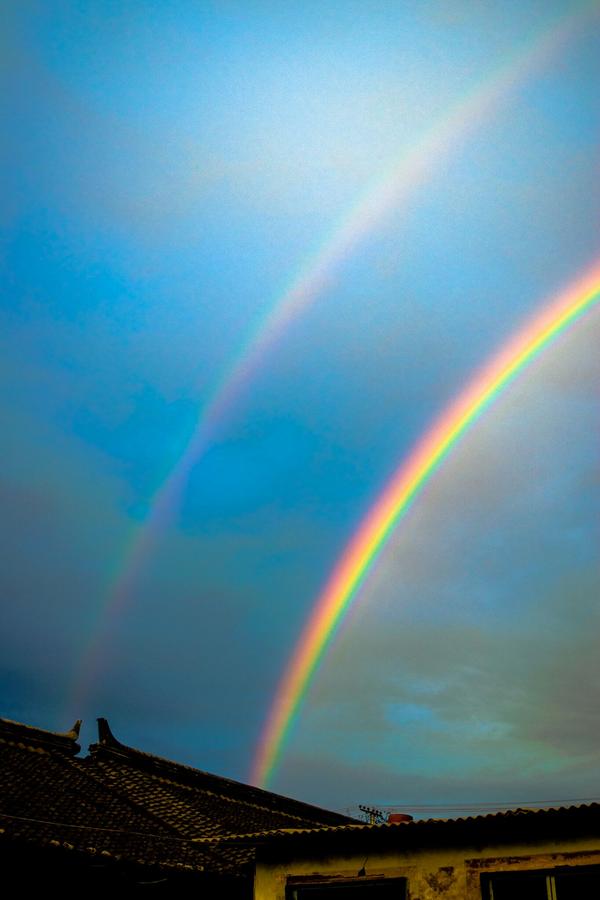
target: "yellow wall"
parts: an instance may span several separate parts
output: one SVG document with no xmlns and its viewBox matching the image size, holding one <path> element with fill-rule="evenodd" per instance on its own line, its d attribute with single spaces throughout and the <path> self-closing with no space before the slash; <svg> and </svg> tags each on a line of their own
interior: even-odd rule
<svg viewBox="0 0 600 900">
<path fill-rule="evenodd" d="M 600 864 L 600 839 L 561 841 L 559 846 L 550 843 L 500 844 L 481 847 L 445 848 L 397 850 L 380 853 L 366 851 L 346 856 L 340 855 L 310 859 L 294 859 L 291 852 L 294 838 L 290 838 L 290 851 L 281 850 L 282 861 L 271 863 L 257 862 L 254 900 L 284 900 L 287 877 L 315 875 L 354 877 L 364 865 L 367 879 L 378 875 L 408 878 L 408 895 L 411 900 L 480 900 L 480 873 L 499 871 L 515 871 L 521 869 L 551 868 L 561 865 L 583 865 Z M 284 852 L 289 858 L 283 861 Z"/>
</svg>

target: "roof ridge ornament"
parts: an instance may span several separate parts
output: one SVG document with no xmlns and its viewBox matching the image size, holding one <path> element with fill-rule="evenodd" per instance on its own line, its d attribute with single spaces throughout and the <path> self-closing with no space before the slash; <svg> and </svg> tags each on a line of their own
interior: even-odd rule
<svg viewBox="0 0 600 900">
<path fill-rule="evenodd" d="M 98 740 L 101 745 L 122 748 L 123 746 L 115 737 L 112 732 L 107 719 L 103 717 L 97 717 L 98 729 Z"/>
<path fill-rule="evenodd" d="M 68 738 L 71 740 L 77 741 L 79 737 L 82 723 L 82 719 L 78 719 L 74 724 L 71 729 L 66 732 L 61 733 L 61 736 Z"/>
<path fill-rule="evenodd" d="M 69 756 L 76 755 L 82 749 L 77 742 L 81 725 L 81 720 L 77 720 L 71 729 L 66 732 L 56 732 L 8 719 L 0 718 L 0 738 L 4 741 L 14 742 L 33 748 L 42 748 L 49 752 L 64 754 Z"/>
</svg>

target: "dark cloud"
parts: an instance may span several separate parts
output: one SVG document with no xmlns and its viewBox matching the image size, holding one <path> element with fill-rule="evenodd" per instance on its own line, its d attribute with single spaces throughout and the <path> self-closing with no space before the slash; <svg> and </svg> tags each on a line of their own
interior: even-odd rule
<svg viewBox="0 0 600 900">
<path fill-rule="evenodd" d="M 301 796 L 309 802 L 359 816 L 358 805 L 392 806 L 421 818 L 477 813 L 479 805 L 484 813 L 495 805 L 537 805 L 549 801 L 557 805 L 564 801 L 591 798 L 588 767 L 582 774 L 577 764 L 567 765 L 558 782 L 554 771 L 533 773 L 516 768 L 510 782 L 493 772 L 470 772 L 462 775 L 450 774 L 404 772 L 399 763 L 387 767 L 380 763 L 371 761 L 354 764 L 320 753 L 301 755 L 290 749 L 288 775 L 276 781 L 275 788 L 293 796 Z M 465 811 L 465 804 L 473 807 Z"/>
<path fill-rule="evenodd" d="M 334 760 L 333 748 L 344 747 L 343 758 L 363 768 L 360 784 L 372 796 L 382 797 L 377 777 L 379 765 L 416 779 L 410 796 L 418 800 L 414 785 L 428 782 L 434 772 L 447 797 L 450 785 L 480 781 L 482 790 L 494 784 L 502 797 L 517 796 L 530 785 L 552 785 L 555 793 L 593 790 L 596 750 L 600 734 L 597 687 L 600 673 L 594 638 L 598 624 L 597 598 L 600 587 L 597 572 L 587 571 L 556 587 L 513 622 L 469 621 L 469 616 L 458 617 L 454 623 L 414 623 L 409 616 L 396 630 L 380 628 L 366 620 L 337 645 L 312 692 L 285 760 L 278 783 L 290 792 L 294 789 L 299 765 L 305 765 L 310 752 Z M 341 801 L 345 786 L 333 761 L 329 773 L 323 761 L 323 785 Z"/>
</svg>

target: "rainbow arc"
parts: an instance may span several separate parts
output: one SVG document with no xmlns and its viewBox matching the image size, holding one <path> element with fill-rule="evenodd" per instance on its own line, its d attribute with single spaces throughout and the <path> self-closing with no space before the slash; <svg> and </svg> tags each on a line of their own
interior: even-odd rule
<svg viewBox="0 0 600 900">
<path fill-rule="evenodd" d="M 151 499 L 145 520 L 133 529 L 110 578 L 95 628 L 81 654 L 66 704 L 69 711 L 79 711 L 101 671 L 112 630 L 134 597 L 142 575 L 147 568 L 157 542 L 170 523 L 185 490 L 190 473 L 222 432 L 232 412 L 268 353 L 296 319 L 322 294 L 333 275 L 361 242 L 391 210 L 407 208 L 420 187 L 434 174 L 437 168 L 481 123 L 485 122 L 504 100 L 529 77 L 552 61 L 561 47 L 599 11 L 598 0 L 585 0 L 570 5 L 568 11 L 551 19 L 543 30 L 531 36 L 445 111 L 374 179 L 368 183 L 356 201 L 334 225 L 288 286 L 280 293 L 219 377 L 200 408 L 193 433 Z"/>
<path fill-rule="evenodd" d="M 393 532 L 399 525 L 425 486 L 460 440 L 508 386 L 568 329 L 599 303 L 600 297 L 600 262 L 545 305 L 472 379 L 463 391 L 433 424 L 397 469 L 361 523 L 339 559 L 314 605 L 308 622 L 297 644 L 288 667 L 280 682 L 257 748 L 250 778 L 253 783 L 266 785 L 272 776 L 317 670 L 350 608 L 357 599 L 361 587 Z"/>
</svg>

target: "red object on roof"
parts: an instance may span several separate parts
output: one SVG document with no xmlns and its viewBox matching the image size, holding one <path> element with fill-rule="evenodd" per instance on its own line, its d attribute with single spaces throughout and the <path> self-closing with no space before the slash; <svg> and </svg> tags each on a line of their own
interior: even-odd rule
<svg viewBox="0 0 600 900">
<path fill-rule="evenodd" d="M 413 816 L 409 814 L 403 813 L 389 813 L 387 821 L 390 824 L 398 823 L 407 822 L 413 821 Z"/>
</svg>

